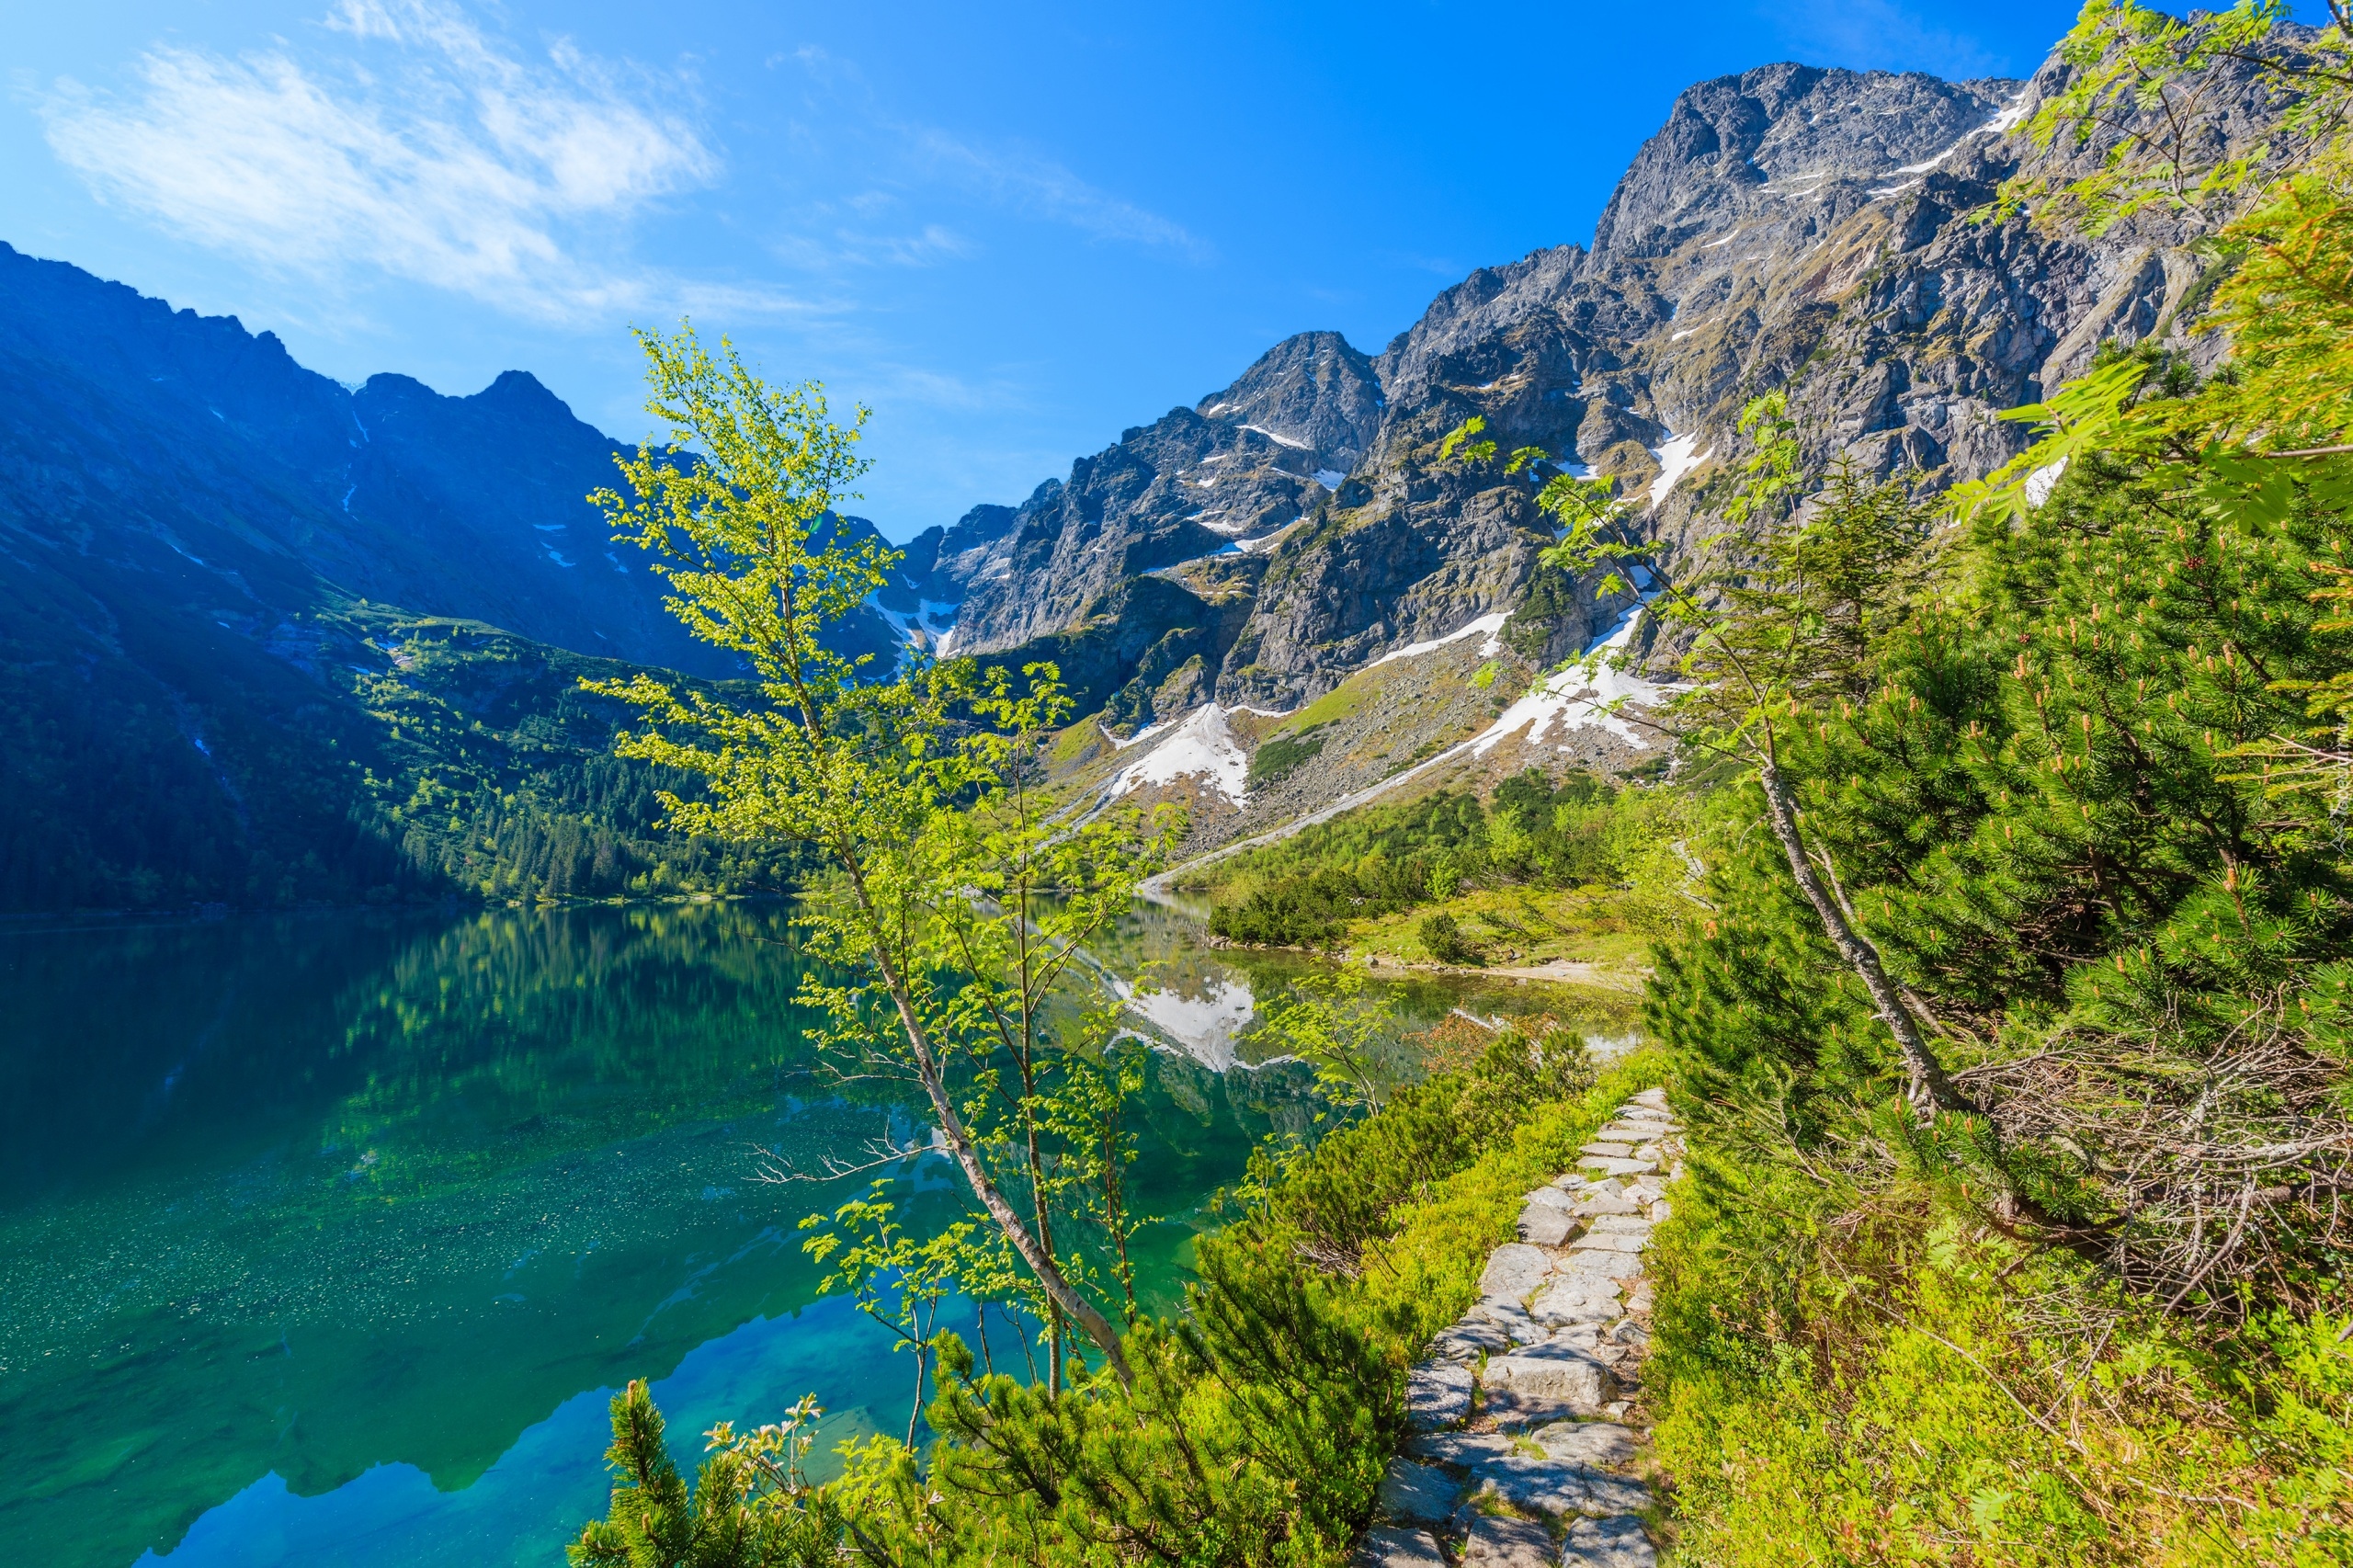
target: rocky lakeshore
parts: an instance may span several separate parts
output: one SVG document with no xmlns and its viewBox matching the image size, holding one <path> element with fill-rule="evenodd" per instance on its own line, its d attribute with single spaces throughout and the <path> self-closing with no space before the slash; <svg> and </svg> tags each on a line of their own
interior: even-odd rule
<svg viewBox="0 0 2353 1568">
<path fill-rule="evenodd" d="M 1658 1559 L 1642 1515 L 1654 1505 L 1640 1388 L 1653 1296 L 1642 1263 L 1653 1227 L 1669 1215 L 1666 1187 L 1680 1172 L 1681 1141 L 1661 1088 L 1635 1095 L 1584 1149 L 1576 1169 L 1528 1194 L 1518 1229 L 1522 1239 L 1494 1251 L 1480 1279 L 1481 1301 L 1437 1338 L 1410 1374 L 1407 1399 L 1411 1436 L 1382 1480 L 1379 1523 L 1359 1544 L 1359 1568 L 1650 1568 Z"/>
</svg>

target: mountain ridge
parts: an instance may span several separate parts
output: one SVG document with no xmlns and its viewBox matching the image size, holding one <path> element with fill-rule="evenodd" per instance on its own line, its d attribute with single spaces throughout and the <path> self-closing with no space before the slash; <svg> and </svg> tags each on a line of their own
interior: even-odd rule
<svg viewBox="0 0 2353 1568">
<path fill-rule="evenodd" d="M 983 504 L 908 542 L 897 580 L 843 629 L 848 649 L 892 661 L 908 645 L 1012 665 L 1054 659 L 1100 738 L 1068 752 L 1090 788 L 1184 794 L 1203 842 L 1251 831 L 1395 777 L 1443 780 L 1459 766 L 1643 767 L 1647 747 L 1624 723 L 1594 721 L 1544 673 L 1606 641 L 1658 667 L 1671 651 L 1634 606 L 1540 563 L 1553 529 L 1534 506 L 1532 481 L 1439 460 L 1444 433 L 1476 415 L 1505 442 L 1545 449 L 1552 467 L 1607 474 L 1643 502 L 1643 527 L 1671 552 L 1703 549 L 1743 446 L 1732 420 L 1756 392 L 1786 389 L 1810 466 L 1915 472 L 1928 489 L 1988 472 L 2019 449 L 2023 432 L 1997 416 L 2083 369 L 2102 342 L 2157 339 L 2211 366 L 2222 346 L 2186 331 L 2211 267 L 2192 250 L 2201 220 L 2146 212 L 2095 239 L 1974 219 L 2006 176 L 2094 167 L 2105 145 L 2036 151 L 2014 132 L 2072 69 L 2054 55 L 2026 83 L 1774 64 L 1691 85 L 1629 165 L 1585 246 L 1548 245 L 1453 283 L 1374 356 L 1324 330 L 1282 338 L 1224 387 L 1136 426 L 1013 505 Z M 402 666 L 383 626 L 459 621 L 507 634 L 448 642 L 521 670 L 551 649 L 722 678 L 738 671 L 667 617 L 658 577 L 608 542 L 585 493 L 612 481 L 614 444 L 522 370 L 460 398 L 392 373 L 350 389 L 299 366 L 277 339 L 0 247 L 0 665 L 10 709 L 37 733 L 82 736 L 41 764 L 50 795 L 0 850 L 0 869 L 80 855 L 85 887 L 119 887 L 163 830 L 62 788 L 75 746 L 187 809 L 163 838 L 243 842 L 267 813 L 272 765 L 329 731 L 383 743 L 384 714 L 334 673 L 339 658 L 376 680 Z M 2216 133 L 2250 148 L 2279 118 L 2250 69 L 2220 64 Z M 337 783 L 294 813 L 347 856 L 384 821 Z M 1154 752 L 1212 703 L 1215 767 L 1187 771 Z M 1282 769 L 1250 768 L 1258 746 L 1279 739 Z"/>
</svg>

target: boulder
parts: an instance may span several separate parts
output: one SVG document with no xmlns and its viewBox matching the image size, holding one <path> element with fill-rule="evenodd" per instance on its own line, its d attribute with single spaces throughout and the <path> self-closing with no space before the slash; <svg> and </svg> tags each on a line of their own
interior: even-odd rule
<svg viewBox="0 0 2353 1568">
<path fill-rule="evenodd" d="M 1392 1460 L 1383 1474 L 1377 1497 L 1381 1515 L 1397 1525 L 1440 1525 L 1452 1514 L 1463 1489 L 1460 1483 L 1442 1470 L 1402 1458 Z"/>
<path fill-rule="evenodd" d="M 1533 1245 L 1515 1243 L 1500 1246 L 1491 1255 L 1479 1282 L 1480 1294 L 1484 1298 L 1521 1302 L 1539 1286 L 1551 1267 L 1552 1260 L 1545 1252 Z"/>
<path fill-rule="evenodd" d="M 1353 1558 L 1354 1568 L 1448 1568 L 1434 1537 L 1427 1530 L 1392 1527 L 1369 1529 Z"/>
<path fill-rule="evenodd" d="M 1458 1423 L 1469 1415 L 1475 1381 L 1470 1366 L 1450 1360 L 1427 1360 L 1408 1369 L 1406 1403 L 1409 1424 L 1417 1429 L 1427 1430 Z"/>
<path fill-rule="evenodd" d="M 1563 1542 L 1559 1561 L 1560 1568 L 1655 1568 L 1659 1558 L 1639 1518 L 1627 1515 L 1609 1518 L 1582 1520 L 1571 1528 Z"/>
</svg>

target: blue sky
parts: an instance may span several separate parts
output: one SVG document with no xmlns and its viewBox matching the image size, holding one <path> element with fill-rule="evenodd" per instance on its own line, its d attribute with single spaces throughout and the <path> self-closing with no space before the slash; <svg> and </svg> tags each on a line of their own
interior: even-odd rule
<svg viewBox="0 0 2353 1568">
<path fill-rule="evenodd" d="M 731 334 L 777 379 L 813 376 L 874 411 L 864 510 L 898 539 L 983 500 L 1012 501 L 1131 426 L 1219 388 L 1286 334 L 1331 327 L 1373 353 L 1470 268 L 1586 239 L 1620 171 L 1688 83 L 1780 59 L 1964 76 L 2027 74 L 2074 15 L 2069 4 L 1935 0 L 1643 5 L 1070 6 L 431 3 L 408 0 L 17 1 L 0 125 L 0 240 L 280 335 L 302 362 L 347 381 L 398 369 L 450 393 L 476 392 L 504 368 L 529 369 L 594 424 L 629 439 L 647 429 L 627 324 L 695 320 Z"/>
</svg>

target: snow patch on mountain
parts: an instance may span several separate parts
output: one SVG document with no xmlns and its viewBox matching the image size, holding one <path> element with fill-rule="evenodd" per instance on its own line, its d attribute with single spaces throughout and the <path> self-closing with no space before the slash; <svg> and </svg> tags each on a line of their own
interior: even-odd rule
<svg viewBox="0 0 2353 1568">
<path fill-rule="evenodd" d="M 1225 710 L 1211 702 L 1193 710 L 1147 755 L 1121 768 L 1112 780 L 1108 794 L 1115 798 L 1148 785 L 1168 786 L 1181 778 L 1197 778 L 1238 806 L 1246 801 L 1247 759 L 1227 724 Z"/>
<path fill-rule="evenodd" d="M 1711 455 L 1711 450 L 1695 451 L 1699 437 L 1697 434 L 1673 435 L 1660 448 L 1652 449 L 1662 467 L 1662 472 L 1650 487 L 1648 497 L 1650 507 L 1654 509 L 1660 506 L 1686 474 Z"/>
<path fill-rule="evenodd" d="M 1616 661 L 1632 642 L 1644 612 L 1643 603 L 1630 607 L 1607 634 L 1591 644 L 1583 659 L 1542 680 L 1502 714 L 1489 729 L 1468 744 L 1471 755 L 1483 757 L 1507 736 L 1525 729 L 1531 743 L 1540 743 L 1556 734 L 1563 747 L 1570 732 L 1597 725 L 1639 749 L 1649 749 L 1650 742 L 1619 710 L 1624 704 L 1656 708 L 1674 689 L 1614 666 Z"/>
<path fill-rule="evenodd" d="M 1478 618 L 1454 632 L 1439 638 L 1414 643 L 1395 649 L 1370 662 L 1368 668 L 1397 659 L 1419 656 L 1474 634 L 1484 633 L 1485 640 L 1479 651 L 1482 656 L 1492 656 L 1503 651 L 1498 636 L 1508 617 L 1508 612 L 1495 612 Z"/>
</svg>

